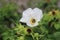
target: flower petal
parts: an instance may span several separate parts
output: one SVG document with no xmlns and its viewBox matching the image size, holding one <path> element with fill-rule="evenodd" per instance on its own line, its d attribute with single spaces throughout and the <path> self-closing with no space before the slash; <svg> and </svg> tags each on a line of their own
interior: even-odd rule
<svg viewBox="0 0 60 40">
<path fill-rule="evenodd" d="M 31 13 L 32 15 L 33 10 L 30 8 L 28 8 L 28 9 L 24 11 L 22 16 L 24 17 L 28 17 Z"/>
<path fill-rule="evenodd" d="M 25 23 L 30 20 L 30 17 L 22 17 L 20 20 L 20 22 L 24 22 Z"/>
<path fill-rule="evenodd" d="M 34 18 L 36 18 L 37 21 L 40 21 L 43 16 L 42 11 L 41 9 L 35 8 L 33 9 L 34 13 L 34 16 L 33 14 Z"/>
<path fill-rule="evenodd" d="M 22 19 L 21 17 L 20 22 L 24 22 L 25 24 L 26 21 L 23 17 Z"/>
<path fill-rule="evenodd" d="M 30 14 L 32 13 L 32 9 L 30 8 L 29 8 L 23 12 L 22 17 L 20 21 L 20 22 L 24 22 L 24 23 L 28 21 L 29 19 L 30 16 L 31 18 Z"/>
</svg>

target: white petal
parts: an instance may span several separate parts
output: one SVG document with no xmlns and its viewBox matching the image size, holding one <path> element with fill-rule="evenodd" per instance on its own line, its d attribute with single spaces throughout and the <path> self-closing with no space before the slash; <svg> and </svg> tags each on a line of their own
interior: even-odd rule
<svg viewBox="0 0 60 40">
<path fill-rule="evenodd" d="M 24 22 L 25 24 L 26 21 L 23 17 L 22 19 L 21 17 L 20 22 Z"/>
<path fill-rule="evenodd" d="M 35 8 L 32 10 L 34 11 L 34 15 L 33 16 L 38 20 L 36 21 L 40 21 L 43 16 L 42 11 L 41 9 Z"/>
<path fill-rule="evenodd" d="M 20 21 L 21 22 L 26 22 L 30 19 L 31 15 L 29 14 L 32 14 L 33 10 L 30 8 L 29 8 L 23 12 L 22 17 Z"/>
<path fill-rule="evenodd" d="M 34 27 L 38 25 L 38 22 L 37 22 L 33 25 L 29 22 L 25 23 L 30 27 Z"/>
<path fill-rule="evenodd" d="M 20 22 L 24 22 L 25 24 L 29 19 L 30 21 L 30 17 L 22 17 L 20 20 Z"/>
<path fill-rule="evenodd" d="M 22 16 L 24 17 L 28 17 L 31 13 L 32 15 L 33 10 L 30 8 L 28 8 L 28 9 L 24 11 Z"/>
</svg>

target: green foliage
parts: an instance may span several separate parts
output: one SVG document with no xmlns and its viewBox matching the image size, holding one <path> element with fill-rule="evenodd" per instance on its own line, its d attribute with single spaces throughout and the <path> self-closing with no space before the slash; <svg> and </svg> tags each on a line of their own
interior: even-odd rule
<svg viewBox="0 0 60 40">
<path fill-rule="evenodd" d="M 7 4 L 1 7 L 0 10 L 0 40 L 60 40 L 60 11 L 57 7 L 56 5 L 57 1 L 58 0 L 52 0 L 49 2 L 48 2 L 45 0 L 46 1 L 42 0 L 38 3 L 37 4 L 36 6 L 44 10 L 43 12 L 43 14 L 44 12 L 43 17 L 39 23 L 39 25 L 35 27 L 31 28 L 26 25 L 24 25 L 21 23 L 19 23 L 19 21 L 22 15 L 21 14 L 17 12 L 18 6 L 16 4 L 12 3 Z M 52 9 L 53 9 L 56 11 L 54 11 L 54 15 Z M 58 10 L 56 10 L 54 9 L 56 9 Z M 13 27 L 12 25 L 13 23 Z M 45 8 L 45 6 L 46 6 L 46 7 Z M 50 10 L 51 10 L 51 11 L 50 12 Z"/>
<path fill-rule="evenodd" d="M 60 32 L 56 32 L 53 34 L 56 40 L 60 40 Z"/>
<path fill-rule="evenodd" d="M 56 9 L 58 8 L 57 5 L 58 0 L 41 0 L 38 4 L 37 2 L 37 7 L 42 9 L 46 12 L 50 11 L 51 10 L 53 9 L 51 8 Z"/>
<path fill-rule="evenodd" d="M 11 25 L 12 22 L 13 24 L 18 22 L 21 16 L 22 15 L 17 12 L 18 6 L 16 4 L 12 3 L 9 4 L 7 4 L 1 8 L 0 9 L 0 24 L 8 25 L 9 27 Z M 10 25 L 9 25 L 9 24 L 10 24 Z"/>
</svg>

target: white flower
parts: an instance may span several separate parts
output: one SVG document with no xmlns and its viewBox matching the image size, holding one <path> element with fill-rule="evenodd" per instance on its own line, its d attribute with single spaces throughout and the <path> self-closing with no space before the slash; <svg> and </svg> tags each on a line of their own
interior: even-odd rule
<svg viewBox="0 0 60 40">
<path fill-rule="evenodd" d="M 34 9 L 28 8 L 28 9 L 24 11 L 21 19 L 20 18 L 20 22 L 24 22 L 25 23 L 29 26 L 32 27 L 37 26 L 39 21 L 41 20 L 43 16 L 42 11 L 41 9 L 35 8 Z"/>
</svg>

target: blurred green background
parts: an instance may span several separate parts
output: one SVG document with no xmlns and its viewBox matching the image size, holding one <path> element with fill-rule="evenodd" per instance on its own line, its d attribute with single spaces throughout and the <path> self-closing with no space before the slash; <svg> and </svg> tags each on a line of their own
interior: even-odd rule
<svg viewBox="0 0 60 40">
<path fill-rule="evenodd" d="M 0 0 L 0 40 L 60 40 L 60 0 Z M 22 12 L 28 8 L 35 8 L 35 7 L 39 8 L 43 10 L 43 17 L 41 21 L 40 23 L 39 21 L 39 25 L 35 27 L 31 28 L 29 27 L 24 23 L 20 23 L 19 21 L 22 16 Z"/>
</svg>

